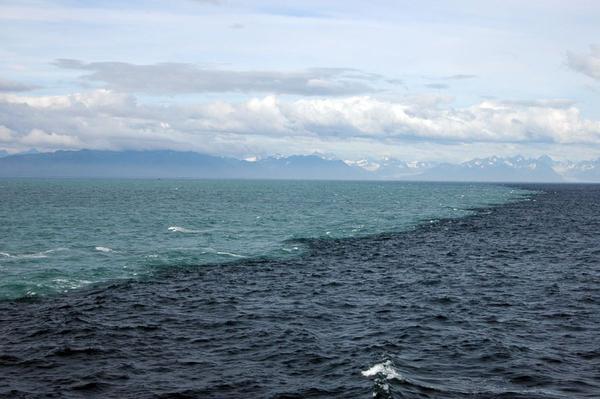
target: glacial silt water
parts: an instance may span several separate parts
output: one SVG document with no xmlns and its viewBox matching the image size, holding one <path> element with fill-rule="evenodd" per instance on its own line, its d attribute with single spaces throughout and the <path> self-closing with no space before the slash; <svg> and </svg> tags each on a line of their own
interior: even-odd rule
<svg viewBox="0 0 600 399">
<path fill-rule="evenodd" d="M 354 237 L 409 229 L 419 224 L 468 215 L 475 208 L 520 199 L 527 191 L 494 185 L 470 184 L 437 184 L 385 182 L 243 181 L 173 180 L 0 180 L 0 298 L 12 298 L 60 292 L 107 280 L 142 277 L 160 268 L 218 263 L 258 257 L 277 258 L 292 256 L 302 251 L 301 239 Z"/>
</svg>

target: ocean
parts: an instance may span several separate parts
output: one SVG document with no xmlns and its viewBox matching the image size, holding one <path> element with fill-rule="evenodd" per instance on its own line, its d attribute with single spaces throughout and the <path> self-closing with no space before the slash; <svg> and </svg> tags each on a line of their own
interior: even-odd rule
<svg viewBox="0 0 600 399">
<path fill-rule="evenodd" d="M 411 229 L 421 223 L 471 214 L 473 208 L 515 200 L 528 193 L 522 190 L 486 185 L 351 182 L 163 180 L 8 180 L 0 180 L 0 248 L 0 300 L 64 292 L 91 284 L 125 278 L 139 278 L 165 268 L 211 264 L 258 258 L 278 259 L 294 256 L 305 250 L 303 239 L 355 237 Z"/>
<path fill-rule="evenodd" d="M 518 185 L 382 182 L 155 180 L 66 180 L 0 179 L 0 396 L 15 398 L 61 397 L 178 398 L 592 398 L 600 396 L 600 252 L 597 233 L 600 229 L 600 185 Z"/>
</svg>

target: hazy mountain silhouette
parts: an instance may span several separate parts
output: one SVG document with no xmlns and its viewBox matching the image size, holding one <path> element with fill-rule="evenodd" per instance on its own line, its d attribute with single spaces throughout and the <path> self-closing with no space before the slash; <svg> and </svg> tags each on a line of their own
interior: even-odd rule
<svg viewBox="0 0 600 399">
<path fill-rule="evenodd" d="M 505 158 L 493 156 L 488 158 L 476 159 L 459 164 L 441 164 L 425 171 L 419 176 L 420 179 L 427 180 L 460 181 L 516 182 L 559 182 L 565 180 L 553 168 L 554 161 L 547 156 L 543 156 L 536 159 L 529 159 L 519 156 Z"/>
<path fill-rule="evenodd" d="M 600 158 L 599 159 L 576 162 L 565 162 L 557 163 L 555 169 L 569 181 L 579 181 L 596 182 L 600 181 Z"/>
<path fill-rule="evenodd" d="M 164 151 L 111 151 L 82 150 L 78 151 L 59 151 L 51 153 L 29 154 L 16 155 L 0 158 L 0 177 L 90 177 L 163 178 L 269 178 L 292 179 L 357 179 L 366 178 L 366 170 L 349 166 L 338 160 L 327 160 L 314 155 L 304 156 L 293 156 L 285 158 L 269 158 L 253 162 L 190 152 Z"/>
<path fill-rule="evenodd" d="M 600 181 L 600 159 L 576 162 L 556 162 L 546 155 L 538 158 L 510 157 L 493 157 L 476 159 L 458 164 L 436 164 L 424 162 L 407 162 L 388 158 L 378 161 L 346 161 L 326 159 L 316 155 L 297 155 L 286 157 L 270 157 L 253 161 L 249 161 L 190 152 L 166 151 L 113 151 L 81 150 L 77 151 L 59 151 L 51 153 L 31 153 L 5 156 L 0 158 L 0 177 L 42 177 L 145 178 L 286 179 L 365 180 L 372 179 L 442 181 L 536 182 L 585 181 Z"/>
</svg>

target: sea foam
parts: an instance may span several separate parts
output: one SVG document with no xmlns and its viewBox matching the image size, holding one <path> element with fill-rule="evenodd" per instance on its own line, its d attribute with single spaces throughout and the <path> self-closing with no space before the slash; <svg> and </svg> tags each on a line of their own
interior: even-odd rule
<svg viewBox="0 0 600 399">
<path fill-rule="evenodd" d="M 175 226 L 171 226 L 167 228 L 169 229 L 168 230 L 172 232 L 189 233 L 197 233 L 200 231 L 196 230 L 188 229 L 183 227 Z"/>
<path fill-rule="evenodd" d="M 13 255 L 9 253 L 4 252 L 0 252 L 0 256 L 13 259 L 36 259 L 47 258 L 49 253 L 56 251 L 57 250 L 46 250 L 48 251 L 37 252 L 39 253 L 25 254 Z"/>
<path fill-rule="evenodd" d="M 394 368 L 392 363 L 389 359 L 385 362 L 376 364 L 368 369 L 361 372 L 362 375 L 366 377 L 374 377 L 381 376 L 388 380 L 397 379 L 395 380 L 405 381 L 404 377 Z"/>
<path fill-rule="evenodd" d="M 224 255 L 234 257 L 241 258 L 245 258 L 245 256 L 233 253 L 220 251 L 217 251 L 216 254 L 220 255 Z"/>
</svg>

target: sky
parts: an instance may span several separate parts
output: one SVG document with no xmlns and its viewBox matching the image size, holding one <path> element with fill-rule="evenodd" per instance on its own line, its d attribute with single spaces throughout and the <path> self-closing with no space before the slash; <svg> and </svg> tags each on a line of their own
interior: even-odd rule
<svg viewBox="0 0 600 399">
<path fill-rule="evenodd" d="M 0 150 L 10 153 L 72 149 L 135 150 L 172 149 L 243 158 L 312 153 L 348 160 L 389 158 L 458 162 L 478 157 L 520 155 L 535 157 L 545 154 L 562 161 L 600 158 L 600 3 L 594 0 L 528 0 L 318 1 L 156 0 L 134 1 L 0 1 Z"/>
</svg>

